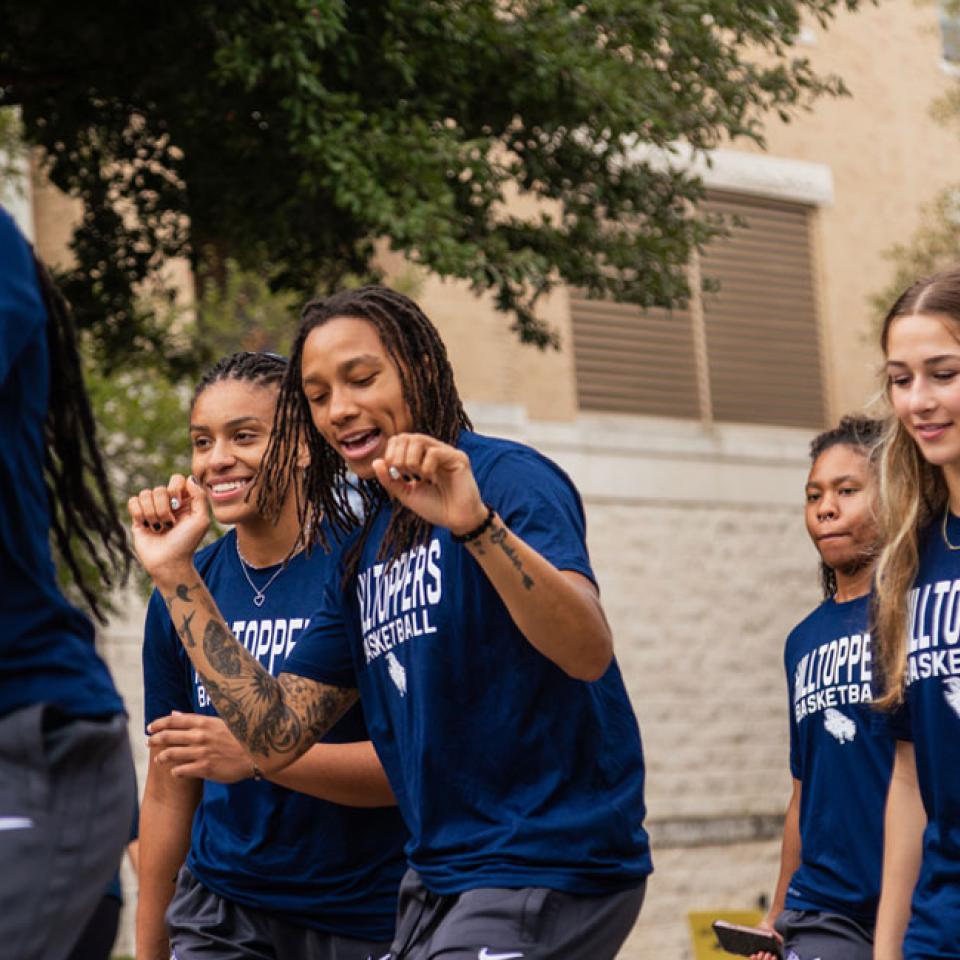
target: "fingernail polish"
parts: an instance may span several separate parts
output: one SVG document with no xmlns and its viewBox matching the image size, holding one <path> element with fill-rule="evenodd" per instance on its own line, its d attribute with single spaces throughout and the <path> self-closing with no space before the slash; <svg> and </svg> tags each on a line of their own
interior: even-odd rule
<svg viewBox="0 0 960 960">
<path fill-rule="evenodd" d="M 392 466 L 388 470 L 389 476 L 394 480 L 398 480 L 401 476 L 400 471 L 396 467 Z"/>
<path fill-rule="evenodd" d="M 152 526 L 155 531 L 159 531 L 162 529 L 162 525 L 159 523 L 154 523 Z"/>
<path fill-rule="evenodd" d="M 181 505 L 179 499 L 175 498 L 171 498 L 170 503 L 171 510 L 175 511 L 179 509 Z"/>
</svg>

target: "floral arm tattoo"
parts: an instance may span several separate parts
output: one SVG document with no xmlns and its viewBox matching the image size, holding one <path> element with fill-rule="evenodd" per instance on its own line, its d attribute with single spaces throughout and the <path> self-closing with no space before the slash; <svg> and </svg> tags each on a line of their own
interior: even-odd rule
<svg viewBox="0 0 960 960">
<path fill-rule="evenodd" d="M 173 624 L 218 713 L 233 734 L 254 755 L 268 759 L 275 755 L 284 755 L 286 764 L 291 762 L 325 734 L 358 698 L 357 690 L 332 686 L 287 673 L 274 677 L 232 636 L 203 583 L 199 580 L 193 584 L 179 583 L 172 594 L 164 596 Z"/>
</svg>

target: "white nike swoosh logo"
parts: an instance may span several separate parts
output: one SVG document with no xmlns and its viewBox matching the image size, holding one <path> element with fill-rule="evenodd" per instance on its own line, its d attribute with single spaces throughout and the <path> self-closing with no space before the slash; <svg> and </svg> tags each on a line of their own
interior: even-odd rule
<svg viewBox="0 0 960 960">
<path fill-rule="evenodd" d="M 523 953 L 518 952 L 502 953 L 493 953 L 489 952 L 488 948 L 484 947 L 479 951 L 478 960 L 516 960 L 523 957 Z"/>
<path fill-rule="evenodd" d="M 0 831 L 4 831 L 24 829 L 29 829 L 35 826 L 33 819 L 28 817 L 5 816 L 0 818 Z"/>
</svg>

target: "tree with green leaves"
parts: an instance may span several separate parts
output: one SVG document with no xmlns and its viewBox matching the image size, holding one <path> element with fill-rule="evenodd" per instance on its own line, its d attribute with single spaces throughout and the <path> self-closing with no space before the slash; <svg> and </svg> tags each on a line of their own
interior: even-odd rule
<svg viewBox="0 0 960 960">
<path fill-rule="evenodd" d="M 189 369 L 196 352 L 171 340 L 161 310 L 143 307 L 164 300 L 163 262 L 171 256 L 189 256 L 196 277 L 220 279 L 228 258 L 299 296 L 339 286 L 346 277 L 376 277 L 376 244 L 385 239 L 412 262 L 441 276 L 461 278 L 513 316 L 521 340 L 547 344 L 552 334 L 534 315 L 537 300 L 559 282 L 641 305 L 669 305 L 687 295 L 684 266 L 714 228 L 688 215 L 703 188 L 693 175 L 650 160 L 638 145 L 666 148 L 682 141 L 701 152 L 736 137 L 763 143 L 762 122 L 770 110 L 786 118 L 818 97 L 844 91 L 838 77 L 820 76 L 792 49 L 804 16 L 824 24 L 840 9 L 855 9 L 859 0 L 446 0 L 244 0 L 166 4 L 35 1 L 28 5 L 0 2 L 0 104 L 19 104 L 26 141 L 45 149 L 47 174 L 58 187 L 83 201 L 83 216 L 72 239 L 76 265 L 63 280 L 81 325 L 93 333 L 104 369 L 153 357 L 175 370 Z"/>
</svg>

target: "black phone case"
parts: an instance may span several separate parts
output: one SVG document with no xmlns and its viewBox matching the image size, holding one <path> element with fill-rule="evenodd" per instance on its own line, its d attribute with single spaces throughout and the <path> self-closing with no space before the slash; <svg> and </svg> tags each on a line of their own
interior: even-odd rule
<svg viewBox="0 0 960 960">
<path fill-rule="evenodd" d="M 725 925 L 721 922 L 714 922 L 713 929 L 722 948 L 727 952 L 743 956 L 750 956 L 758 952 L 764 952 L 771 953 L 778 957 L 782 957 L 781 944 L 773 935 L 729 925 Z"/>
</svg>

